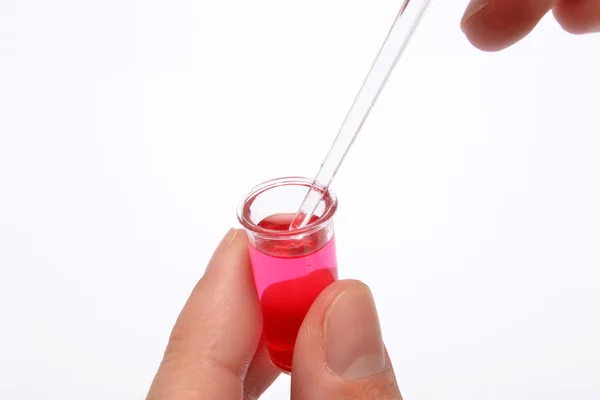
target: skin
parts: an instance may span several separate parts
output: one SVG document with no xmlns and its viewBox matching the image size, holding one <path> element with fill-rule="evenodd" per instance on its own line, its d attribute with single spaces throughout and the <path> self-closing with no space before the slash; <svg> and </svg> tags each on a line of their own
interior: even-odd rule
<svg viewBox="0 0 600 400">
<path fill-rule="evenodd" d="M 472 0 L 466 10 L 460 26 L 470 42 L 480 50 L 489 51 L 496 51 L 504 49 L 516 43 L 529 34 L 546 14 L 551 11 L 554 17 L 564 30 L 573 34 L 582 34 L 600 32 L 600 0 L 480 0 L 482 1 Z"/>
<path fill-rule="evenodd" d="M 271 364 L 261 339 L 261 317 L 260 308 L 252 276 L 245 232 L 233 229 L 223 240 L 215 252 L 203 276 L 193 290 L 174 327 L 161 364 L 150 389 L 147 400 L 253 400 L 258 398 L 279 375 L 279 371 Z M 369 289 L 362 283 L 354 280 L 337 281 L 325 289 L 313 304 L 300 330 L 295 349 L 292 379 L 292 400 L 376 399 L 381 400 L 400 400 L 401 396 L 387 352 L 383 352 L 386 367 L 363 378 L 344 378 L 339 376 L 328 367 L 324 345 L 328 316 L 334 304 L 346 297 L 363 298 L 372 302 Z"/>
<path fill-rule="evenodd" d="M 216 250 L 204 274 L 192 292 L 174 327 L 161 363 L 146 400 L 257 400 L 280 373 L 271 363 L 261 338 L 261 313 L 253 281 L 244 231 L 231 230 Z M 291 395 L 292 400 L 402 400 L 389 357 L 384 349 L 385 368 L 361 377 L 341 377 L 330 368 L 327 359 L 327 320 L 335 304 L 342 298 L 353 297 L 363 302 L 366 310 L 373 301 L 368 288 L 359 281 L 348 280 L 336 282 L 323 291 L 312 306 L 300 330 L 294 354 Z M 473 0 L 465 12 L 461 27 L 467 38 L 477 48 L 484 51 L 499 51 L 516 43 L 532 31 L 544 15 L 551 11 L 565 31 L 575 34 L 600 32 L 600 0 Z M 375 311 L 375 319 L 370 319 L 374 329 L 379 329 Z"/>
</svg>

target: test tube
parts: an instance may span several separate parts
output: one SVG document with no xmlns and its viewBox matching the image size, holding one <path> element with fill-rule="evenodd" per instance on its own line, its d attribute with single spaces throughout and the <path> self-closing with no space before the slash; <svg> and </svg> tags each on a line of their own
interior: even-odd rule
<svg viewBox="0 0 600 400">
<path fill-rule="evenodd" d="M 285 373 L 291 373 L 293 352 L 299 329 L 310 307 L 322 290 L 338 279 L 337 262 L 333 220 L 338 204 L 336 195 L 318 183 L 316 189 L 322 191 L 322 198 L 309 224 L 302 228 L 290 230 L 290 224 L 307 190 L 313 186 L 313 179 L 296 177 L 289 177 L 268 181 L 253 188 L 238 208 L 238 219 L 247 232 L 252 270 L 263 316 L 263 334 L 272 362 Z"/>
</svg>

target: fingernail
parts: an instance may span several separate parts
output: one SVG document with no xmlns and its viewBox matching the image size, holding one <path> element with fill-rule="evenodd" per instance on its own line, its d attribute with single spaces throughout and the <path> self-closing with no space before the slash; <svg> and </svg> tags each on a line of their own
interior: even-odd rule
<svg viewBox="0 0 600 400">
<path fill-rule="evenodd" d="M 461 22 L 461 29 L 465 32 L 465 27 L 469 20 L 488 6 L 491 0 L 472 0 L 469 4 L 466 9 Z"/>
<path fill-rule="evenodd" d="M 326 357 L 329 368 L 339 376 L 347 379 L 364 377 L 383 370 L 386 366 L 384 348 L 379 321 L 374 301 L 369 288 L 364 285 L 354 285 L 343 291 L 334 301 L 328 311 L 325 321 Z"/>
<path fill-rule="evenodd" d="M 213 260 L 217 257 L 233 242 L 237 235 L 238 230 L 232 227 L 224 236 L 215 250 L 213 254 L 206 270 L 207 271 L 209 270 L 211 265 L 213 264 Z"/>
</svg>

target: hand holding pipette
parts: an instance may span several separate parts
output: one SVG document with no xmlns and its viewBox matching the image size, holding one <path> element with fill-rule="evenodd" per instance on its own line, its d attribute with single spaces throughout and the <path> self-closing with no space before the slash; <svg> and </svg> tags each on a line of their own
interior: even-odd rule
<svg viewBox="0 0 600 400">
<path fill-rule="evenodd" d="M 432 0 L 405 0 L 380 51 L 359 92 L 343 124 L 292 223 L 289 229 L 297 229 L 307 225 L 320 202 L 324 192 L 316 190 L 315 183 L 321 182 L 327 189 L 336 175 L 344 159 L 361 130 L 371 110 L 401 55 L 425 13 Z M 552 10 L 555 17 L 565 30 L 572 33 L 585 33 L 600 32 L 600 0 L 571 1 L 567 0 L 526 0 L 518 1 L 500 0 L 492 2 L 488 0 L 472 0 L 466 10 L 461 23 L 461 27 L 473 45 L 483 50 L 494 51 L 503 49 L 515 43 L 527 35 L 546 13 Z M 520 21 L 516 30 L 514 20 Z"/>
<path fill-rule="evenodd" d="M 461 24 L 462 29 L 471 43 L 477 48 L 487 51 L 496 51 L 504 49 L 516 43 L 529 34 L 545 15 L 552 11 L 554 17 L 564 30 L 571 33 L 578 34 L 600 32 L 600 0 L 493 0 L 471 0 L 464 14 Z"/>
<path fill-rule="evenodd" d="M 178 319 L 170 342 L 147 398 L 156 400 L 176 397 L 184 393 L 191 397 L 224 400 L 239 398 L 241 393 L 248 397 L 258 398 L 280 374 L 269 360 L 260 341 L 260 320 L 248 260 L 246 236 L 232 229 L 223 239 L 211 260 L 204 276 L 196 286 Z M 339 375 L 348 372 L 346 368 L 338 369 L 356 359 L 373 361 L 374 357 L 364 357 L 365 344 L 375 343 L 377 348 L 384 345 L 377 342 L 381 337 L 372 295 L 365 286 L 355 281 L 339 281 L 329 287 L 311 309 L 311 313 L 305 321 L 302 339 L 296 355 L 301 372 L 292 376 L 291 400 L 305 400 L 319 398 L 334 400 L 348 399 L 353 393 L 365 400 L 374 400 L 382 398 L 402 399 L 388 357 L 382 371 L 374 372 L 373 368 L 362 369 L 370 374 L 357 380 L 357 369 L 351 370 L 353 378 L 340 379 Z M 473 1 L 463 20 L 463 29 L 469 38 L 477 47 L 488 50 L 496 50 L 509 46 L 522 37 L 551 9 L 568 31 L 578 33 L 600 31 L 600 0 L 587 0 L 579 2 L 565 0 Z M 363 334 L 364 330 L 369 330 L 371 334 L 361 336 L 360 340 L 349 340 L 348 334 Z M 517 33 L 512 22 L 516 19 L 524 22 Z M 575 5 L 586 4 L 585 14 L 579 13 Z M 324 346 L 322 340 L 330 341 L 338 347 Z M 329 329 L 325 333 L 322 325 L 327 317 Z M 360 347 L 347 346 L 354 343 Z"/>
</svg>

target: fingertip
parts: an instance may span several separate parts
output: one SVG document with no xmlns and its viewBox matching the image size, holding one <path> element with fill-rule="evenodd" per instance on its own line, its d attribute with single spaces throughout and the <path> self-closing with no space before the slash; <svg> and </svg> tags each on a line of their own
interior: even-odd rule
<svg viewBox="0 0 600 400">
<path fill-rule="evenodd" d="M 463 32 L 464 32 L 467 39 L 472 46 L 481 51 L 488 52 L 497 52 L 506 48 L 510 46 L 513 43 L 507 43 L 497 42 L 493 40 L 490 40 L 483 36 L 479 34 L 475 33 L 467 28 L 463 28 Z"/>
<path fill-rule="evenodd" d="M 329 310 L 331 306 L 344 291 L 350 287 L 364 285 L 361 281 L 355 280 L 340 280 L 331 284 L 319 294 L 313 303 L 302 324 L 299 331 L 294 353 L 294 363 L 304 364 L 304 359 L 311 360 L 320 360 L 324 362 L 324 353 L 321 345 L 324 333 L 324 325 Z M 293 367 L 293 371 L 305 368 L 301 367 Z"/>
<path fill-rule="evenodd" d="M 333 303 L 348 289 L 352 287 L 368 287 L 361 280 L 347 279 L 337 281 L 331 284 L 324 290 L 320 294 L 314 302 L 305 319 L 306 323 L 322 326 Z"/>
<path fill-rule="evenodd" d="M 507 39 L 502 31 L 493 26 L 493 9 L 490 17 L 488 2 L 482 2 L 472 1 L 466 11 L 461 22 L 460 26 L 468 41 L 476 48 L 482 51 L 491 52 L 502 50 L 512 44 L 512 39 Z"/>
<path fill-rule="evenodd" d="M 378 315 L 374 300 L 370 289 L 365 284 L 357 284 L 349 287 L 339 294 L 329 308 L 325 320 L 324 329 L 327 365 L 335 374 L 345 379 L 353 379 L 365 377 L 382 371 L 386 368 L 385 353 Z"/>
<path fill-rule="evenodd" d="M 577 18 L 574 18 L 573 14 L 568 12 L 568 7 L 562 6 L 558 6 L 553 9 L 553 15 L 555 19 L 562 29 L 567 32 L 573 34 L 581 34 L 586 32 L 582 32 L 582 27 Z"/>
<path fill-rule="evenodd" d="M 243 276 L 247 275 L 251 271 L 248 251 L 247 246 L 247 237 L 243 229 L 231 228 L 222 239 L 211 257 L 205 270 L 204 277 L 213 274 L 213 271 L 222 271 L 214 275 L 222 275 L 223 272 L 232 272 L 240 274 Z"/>
<path fill-rule="evenodd" d="M 467 8 L 461 22 L 461 28 L 472 45 L 481 50 L 491 52 L 502 50 L 517 42 L 529 34 L 547 12 L 552 9 L 555 0 L 473 0 Z"/>
<path fill-rule="evenodd" d="M 311 308 L 301 328 L 295 348 L 292 372 L 292 398 L 300 400 L 319 398 L 327 398 L 331 400 L 355 398 L 382 398 L 397 399 L 401 398 L 392 367 L 384 347 L 378 316 L 371 290 L 362 282 L 354 280 L 337 281 L 323 291 Z"/>
<path fill-rule="evenodd" d="M 587 0 L 565 1 L 564 0 L 557 3 L 553 10 L 554 17 L 564 31 L 577 35 L 600 32 L 600 2 L 596 0 Z"/>
<path fill-rule="evenodd" d="M 210 259 L 205 272 L 208 272 L 214 264 L 214 262 L 220 255 L 224 253 L 231 244 L 234 241 L 238 234 L 238 230 L 234 228 L 230 228 L 227 232 L 223 237 L 215 249 Z"/>
</svg>

